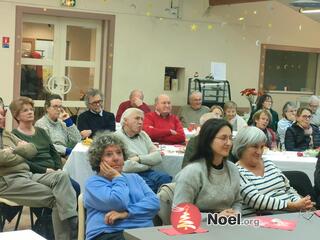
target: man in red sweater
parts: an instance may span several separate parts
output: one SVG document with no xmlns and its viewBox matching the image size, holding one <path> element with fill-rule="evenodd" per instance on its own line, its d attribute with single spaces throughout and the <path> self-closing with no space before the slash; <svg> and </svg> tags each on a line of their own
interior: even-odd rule
<svg viewBox="0 0 320 240">
<path fill-rule="evenodd" d="M 143 102 L 144 96 L 142 91 L 136 89 L 130 92 L 129 100 L 123 102 L 119 105 L 116 116 L 116 122 L 120 122 L 121 118 L 122 115 L 125 110 L 129 108 L 137 108 L 143 111 L 145 114 L 151 111 L 147 104 Z"/>
<path fill-rule="evenodd" d="M 150 112 L 146 114 L 144 120 L 143 129 L 150 137 L 154 142 L 158 142 L 161 144 L 181 144 L 185 142 L 185 136 L 182 125 L 178 117 L 170 113 L 172 109 L 171 102 L 169 96 L 164 94 L 160 94 L 155 100 L 155 112 Z"/>
</svg>

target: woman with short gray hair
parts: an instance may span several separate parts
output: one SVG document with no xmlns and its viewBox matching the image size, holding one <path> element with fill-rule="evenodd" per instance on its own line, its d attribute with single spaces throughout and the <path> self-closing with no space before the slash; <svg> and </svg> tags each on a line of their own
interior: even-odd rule
<svg viewBox="0 0 320 240">
<path fill-rule="evenodd" d="M 310 196 L 308 196 L 301 198 L 297 192 L 291 187 L 288 180 L 278 167 L 271 161 L 261 157 L 263 153 L 267 139 L 263 131 L 256 127 L 247 127 L 240 130 L 236 136 L 234 142 L 234 146 L 232 151 L 233 156 L 238 160 L 236 164 L 240 173 L 240 192 L 243 199 L 242 213 L 244 216 L 249 215 L 264 215 L 279 211 L 298 211 L 311 209 L 313 206 Z"/>
<path fill-rule="evenodd" d="M 159 210 L 159 200 L 154 192 L 152 191 L 141 177 L 134 173 L 123 173 L 122 170 L 126 156 L 124 143 L 118 137 L 113 134 L 104 132 L 105 133 L 98 133 L 93 142 L 89 150 L 89 159 L 92 169 L 96 171 L 97 175 L 90 177 L 86 183 L 84 195 L 84 205 L 87 211 L 86 230 L 86 239 L 104 240 L 111 239 L 124 240 L 123 230 L 132 228 L 149 227 L 153 226 L 152 220 Z"/>
</svg>

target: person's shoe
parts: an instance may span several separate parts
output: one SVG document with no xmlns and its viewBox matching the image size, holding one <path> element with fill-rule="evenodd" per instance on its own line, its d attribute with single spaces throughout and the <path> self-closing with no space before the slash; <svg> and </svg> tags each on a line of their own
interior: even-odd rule
<svg viewBox="0 0 320 240">
<path fill-rule="evenodd" d="M 78 238 L 78 217 L 76 216 L 74 217 L 72 217 L 68 219 L 68 220 L 70 227 L 70 240 L 77 240 Z"/>
</svg>

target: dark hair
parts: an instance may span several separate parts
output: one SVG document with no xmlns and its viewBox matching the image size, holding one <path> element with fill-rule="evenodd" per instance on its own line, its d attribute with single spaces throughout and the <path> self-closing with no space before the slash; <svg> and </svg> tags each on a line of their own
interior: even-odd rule
<svg viewBox="0 0 320 240">
<path fill-rule="evenodd" d="M 214 153 L 211 147 L 212 142 L 213 140 L 221 129 L 222 128 L 226 126 L 230 128 L 231 132 L 232 130 L 232 125 L 227 121 L 223 119 L 208 119 L 202 126 L 198 137 L 198 141 L 196 149 L 194 155 L 191 157 L 190 162 L 200 161 L 200 160 L 204 158 L 206 162 L 208 178 L 209 180 L 211 165 L 212 167 L 212 160 L 214 156 Z"/>
<path fill-rule="evenodd" d="M 259 110 L 263 108 L 263 104 L 267 99 L 271 99 L 272 101 L 272 97 L 268 94 L 263 94 L 265 95 L 260 95 L 262 96 L 258 97 L 256 105 L 256 110 Z"/>
<path fill-rule="evenodd" d="M 312 112 L 309 108 L 305 107 L 300 107 L 299 109 L 298 107 L 297 114 L 295 115 L 300 116 L 304 110 L 306 110 L 310 112 L 311 115 L 312 113 Z"/>
<path fill-rule="evenodd" d="M 57 94 L 52 94 L 48 96 L 47 97 L 45 101 L 44 106 L 45 110 L 51 106 L 51 101 L 57 99 L 62 100 L 61 96 Z"/>
</svg>

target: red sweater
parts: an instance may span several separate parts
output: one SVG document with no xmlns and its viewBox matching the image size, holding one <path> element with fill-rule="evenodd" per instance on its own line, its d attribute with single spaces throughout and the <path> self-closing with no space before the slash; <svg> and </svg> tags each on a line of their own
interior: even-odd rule
<svg viewBox="0 0 320 240">
<path fill-rule="evenodd" d="M 116 122 L 120 122 L 121 118 L 122 115 L 125 110 L 129 108 L 132 108 L 130 100 L 123 102 L 119 105 L 116 116 Z M 136 108 L 138 108 L 144 112 L 145 114 L 151 111 L 147 104 L 144 103 L 140 106 Z"/>
<path fill-rule="evenodd" d="M 161 144 L 180 144 L 185 142 L 185 136 L 183 128 L 181 123 L 179 119 L 175 115 L 171 114 L 164 118 L 160 116 L 155 112 L 149 112 L 149 113 L 145 115 L 143 127 L 143 129 L 150 137 L 154 142 L 158 142 Z M 178 133 L 176 135 L 172 135 L 170 129 L 174 130 Z"/>
</svg>

